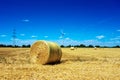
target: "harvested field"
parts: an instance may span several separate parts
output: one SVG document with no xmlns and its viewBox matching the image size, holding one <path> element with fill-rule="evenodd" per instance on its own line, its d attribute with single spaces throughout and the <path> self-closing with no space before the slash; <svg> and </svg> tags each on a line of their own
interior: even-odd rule
<svg viewBox="0 0 120 80">
<path fill-rule="evenodd" d="M 66 48 L 62 49 L 63 54 L 62 55 L 61 63 L 57 64 L 42 65 L 40 64 L 33 64 L 29 62 L 30 56 L 29 57 L 30 51 L 30 49 L 28 48 L 0 48 L 0 71 L 1 75 L 0 76 L 0 80 L 120 80 L 120 48 L 102 48 L 95 50 L 92 48 L 78 48 L 74 50 L 70 50 L 70 48 Z"/>
</svg>

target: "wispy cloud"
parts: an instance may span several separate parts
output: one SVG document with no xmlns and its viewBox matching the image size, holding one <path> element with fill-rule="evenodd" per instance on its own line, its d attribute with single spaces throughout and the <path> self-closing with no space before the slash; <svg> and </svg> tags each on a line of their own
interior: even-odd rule
<svg viewBox="0 0 120 80">
<path fill-rule="evenodd" d="M 95 39 L 91 40 L 93 39 L 89 40 L 81 40 L 83 41 L 78 40 L 74 40 L 69 38 L 64 38 L 66 39 L 55 40 L 54 42 L 58 43 L 60 45 L 66 45 L 64 46 L 69 45 L 78 45 L 83 44 L 88 45 L 92 45 L 96 46 L 94 45 L 107 46 L 112 46 L 120 44 L 120 43 L 119 39 L 118 41 L 111 41 L 103 42 L 99 40 L 93 40 Z M 51 41 L 52 41 L 52 40 L 51 39 Z"/>
<path fill-rule="evenodd" d="M 84 41 L 69 39 L 71 38 L 66 38 L 64 39 L 63 39 L 58 40 L 54 41 L 61 45 L 78 45 L 83 44 L 88 45 L 92 44 L 93 45 L 99 45 L 97 44 L 103 45 L 102 42 L 95 40 L 82 40 Z"/>
<path fill-rule="evenodd" d="M 119 30 L 116 31 L 120 32 L 120 28 Z"/>
<path fill-rule="evenodd" d="M 84 41 L 75 40 L 68 38 L 64 38 L 66 39 L 56 40 L 49 40 L 57 43 L 60 45 L 78 45 L 82 44 L 89 45 L 94 45 L 107 46 L 111 46 L 120 44 L 120 41 L 112 41 L 104 42 L 96 40 L 82 40 Z M 21 40 L 19 39 L 16 41 L 18 45 L 21 45 L 25 44 L 25 45 L 29 44 L 33 44 L 36 40 L 35 39 Z"/>
<path fill-rule="evenodd" d="M 0 35 L 0 37 L 6 37 L 8 35 Z"/>
<path fill-rule="evenodd" d="M 63 37 L 64 36 L 59 36 L 59 39 L 62 39 Z"/>
<path fill-rule="evenodd" d="M 37 36 L 33 35 L 32 34 L 31 38 L 37 38 Z"/>
<path fill-rule="evenodd" d="M 27 39 L 25 40 L 19 39 L 16 40 L 16 45 L 20 45 L 20 46 L 24 44 L 25 45 L 32 44 L 37 40 L 31 39 Z"/>
<path fill-rule="evenodd" d="M 20 34 L 20 36 L 25 36 L 25 34 Z"/>
<path fill-rule="evenodd" d="M 64 38 L 66 39 L 62 39 L 56 40 L 54 41 L 61 45 L 76 45 L 80 43 L 79 41 L 70 39 L 71 38 Z"/>
<path fill-rule="evenodd" d="M 93 39 L 89 40 L 74 40 L 68 37 L 63 39 L 55 40 L 48 40 L 51 41 L 58 43 L 60 45 L 66 45 L 64 46 L 69 45 L 78 45 L 82 44 L 89 45 L 94 45 L 107 46 L 112 46 L 119 45 L 120 43 L 120 36 L 117 37 L 109 41 L 103 42 L 102 41 Z M 15 40 L 16 42 L 15 41 L 16 45 L 20 45 L 20 46 L 24 44 L 26 45 L 31 44 L 32 44 L 37 40 L 34 38 L 30 39 L 25 39 L 27 40 L 17 39 Z M 11 44 L 14 42 L 12 41 L 13 39 L 10 40 L 8 41 L 9 40 L 5 41 L 0 41 L 0 43 L 5 44 Z"/>
<path fill-rule="evenodd" d="M 29 22 L 31 20 L 27 19 L 23 19 L 22 21 L 25 22 Z"/>
<path fill-rule="evenodd" d="M 29 40 L 19 40 L 18 43 L 20 45 L 24 45 L 22 44 L 29 45 L 27 44 L 32 44 L 37 40 L 31 39 L 27 39 Z"/>
<path fill-rule="evenodd" d="M 120 40 L 120 36 L 116 36 L 118 37 L 112 38 L 109 40 Z"/>
<path fill-rule="evenodd" d="M 17 38 L 14 38 L 16 39 L 11 38 L 10 40 L 13 41 L 13 40 L 17 41 L 21 39 Z"/>
<path fill-rule="evenodd" d="M 71 39 L 68 37 L 64 39 L 69 40 Z"/>
<path fill-rule="evenodd" d="M 106 36 L 102 35 L 100 35 L 95 37 L 98 39 L 102 39 Z"/>
<path fill-rule="evenodd" d="M 48 38 L 48 36 L 44 36 L 44 38 Z"/>
<path fill-rule="evenodd" d="M 103 42 L 96 40 L 85 40 L 80 42 L 84 43 L 82 44 L 89 45 L 104 45 L 104 42 Z"/>
</svg>

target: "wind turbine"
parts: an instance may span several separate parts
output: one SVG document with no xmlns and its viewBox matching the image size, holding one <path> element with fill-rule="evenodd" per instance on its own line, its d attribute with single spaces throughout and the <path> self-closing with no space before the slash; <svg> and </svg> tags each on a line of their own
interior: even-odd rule
<svg viewBox="0 0 120 80">
<path fill-rule="evenodd" d="M 63 32 L 63 30 L 61 30 L 61 34 L 60 38 L 63 39 L 64 37 L 66 33 Z M 63 40 L 62 45 L 64 45 L 64 40 Z"/>
<path fill-rule="evenodd" d="M 63 32 L 63 30 L 61 30 L 61 34 L 60 38 L 64 38 L 64 37 L 66 33 Z"/>
<path fill-rule="evenodd" d="M 16 33 L 16 29 L 14 27 L 12 36 L 13 40 L 13 47 L 17 46 L 16 45 L 16 37 L 17 39 Z"/>
</svg>

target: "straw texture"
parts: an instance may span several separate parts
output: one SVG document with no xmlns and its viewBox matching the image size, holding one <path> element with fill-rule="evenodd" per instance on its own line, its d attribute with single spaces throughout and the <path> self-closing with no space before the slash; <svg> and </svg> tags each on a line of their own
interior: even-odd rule
<svg viewBox="0 0 120 80">
<path fill-rule="evenodd" d="M 31 47 L 30 52 L 30 62 L 33 63 L 47 64 L 48 63 L 55 63 L 60 62 L 61 56 L 62 56 L 62 52 L 60 46 L 58 46 L 58 44 L 52 42 L 44 41 L 39 41 L 35 42 Z"/>
</svg>

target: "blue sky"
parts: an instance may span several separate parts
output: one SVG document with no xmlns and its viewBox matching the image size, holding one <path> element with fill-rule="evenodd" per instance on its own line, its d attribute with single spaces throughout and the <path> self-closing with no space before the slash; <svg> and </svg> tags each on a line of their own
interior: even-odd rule
<svg viewBox="0 0 120 80">
<path fill-rule="evenodd" d="M 88 44 L 97 45 L 103 45 L 107 46 L 120 45 L 120 1 L 118 0 L 0 0 L 0 43 L 7 44 L 12 44 L 12 34 L 14 27 L 16 30 L 16 36 L 17 36 L 16 40 L 16 44 L 20 45 L 25 44 L 32 44 L 34 41 L 39 40 L 45 40 L 57 42 L 59 44 L 70 45 L 68 44 L 74 45 L 79 44 L 83 44 L 90 45 Z M 65 34 L 62 36 L 61 32 Z"/>
</svg>

